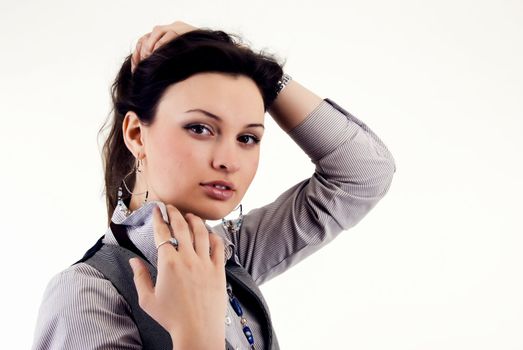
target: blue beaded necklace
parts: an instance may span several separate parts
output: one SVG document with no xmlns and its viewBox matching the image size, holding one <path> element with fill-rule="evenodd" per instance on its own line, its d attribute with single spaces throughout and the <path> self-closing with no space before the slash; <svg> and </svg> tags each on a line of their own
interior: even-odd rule
<svg viewBox="0 0 523 350">
<path fill-rule="evenodd" d="M 240 321 L 242 325 L 242 330 L 250 345 L 250 350 L 255 350 L 254 343 L 254 338 L 251 329 L 247 325 L 247 319 L 243 315 L 243 311 L 240 304 L 238 300 L 234 295 L 232 291 L 232 288 L 229 282 L 227 282 L 227 295 L 228 293 L 230 303 L 236 313 L 240 317 Z"/>
<path fill-rule="evenodd" d="M 227 292 L 231 306 L 239 317 L 242 325 L 242 330 L 250 345 L 250 350 L 255 350 L 254 343 L 254 337 L 251 330 L 247 325 L 247 319 L 243 315 L 243 311 L 238 299 L 234 295 L 232 291 L 232 287 L 228 281 L 227 284 Z M 223 227 L 234 235 L 238 233 L 241 227 L 243 220 L 242 207 L 241 203 L 239 206 L 240 210 L 240 214 L 238 218 L 234 220 L 228 220 L 222 219 Z"/>
</svg>

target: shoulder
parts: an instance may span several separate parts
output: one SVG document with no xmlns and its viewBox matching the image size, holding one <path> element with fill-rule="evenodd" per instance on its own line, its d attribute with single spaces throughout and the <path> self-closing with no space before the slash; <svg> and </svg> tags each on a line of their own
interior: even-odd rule
<svg viewBox="0 0 523 350">
<path fill-rule="evenodd" d="M 130 307 L 109 280 L 104 277 L 102 273 L 86 263 L 78 263 L 56 274 L 48 283 L 40 309 L 35 332 L 34 349 L 72 349 L 76 347 L 81 348 L 83 344 L 90 344 L 103 347 L 110 344 L 125 343 L 138 346 L 140 342 L 138 331 L 131 316 Z"/>
<path fill-rule="evenodd" d="M 91 266 L 85 263 L 78 263 L 62 271 L 53 277 L 49 283 L 45 295 L 46 299 L 60 301 L 60 305 L 76 305 L 78 301 L 88 302 L 85 306 L 105 304 L 107 303 L 116 304 L 121 304 L 129 309 L 128 305 L 109 280 L 106 279 L 103 274 Z"/>
</svg>

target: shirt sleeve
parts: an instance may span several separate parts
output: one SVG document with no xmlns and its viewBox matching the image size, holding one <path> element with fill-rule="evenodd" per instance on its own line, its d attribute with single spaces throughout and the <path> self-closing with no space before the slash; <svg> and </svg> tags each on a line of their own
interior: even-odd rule
<svg viewBox="0 0 523 350">
<path fill-rule="evenodd" d="M 339 233 L 357 224 L 376 204 L 388 192 L 396 167 L 393 157 L 385 145 L 369 127 L 331 100 L 326 99 L 302 122 L 288 134 L 310 158 L 315 165 L 315 171 L 311 177 L 298 183 L 280 195 L 274 202 L 251 211 L 245 215 L 240 231 L 236 234 L 228 234 L 236 247 L 236 253 L 240 262 L 251 275 L 256 283 L 260 285 L 283 272 L 333 240 Z"/>
<path fill-rule="evenodd" d="M 40 308 L 34 336 L 33 350 L 98 349 L 142 349 L 139 332 L 130 315 L 131 311 L 127 303 L 112 284 L 97 270 L 84 262 L 71 267 L 55 276 L 48 285 Z"/>
</svg>

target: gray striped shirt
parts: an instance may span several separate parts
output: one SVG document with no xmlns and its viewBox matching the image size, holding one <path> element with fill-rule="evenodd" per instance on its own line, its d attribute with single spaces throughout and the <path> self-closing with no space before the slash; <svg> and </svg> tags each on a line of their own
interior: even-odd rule
<svg viewBox="0 0 523 350">
<path fill-rule="evenodd" d="M 270 204 L 253 210 L 245 215 L 240 231 L 236 234 L 225 230 L 220 224 L 212 230 L 222 236 L 232 257 L 249 272 L 256 283 L 260 285 L 285 271 L 331 241 L 341 232 L 350 228 L 360 221 L 387 192 L 396 169 L 393 157 L 380 139 L 361 121 L 329 99 L 325 99 L 302 123 L 289 132 L 290 136 L 312 160 L 316 167 L 313 175 L 284 192 Z M 83 262 L 72 266 L 56 275 L 48 284 L 39 313 L 32 349 L 142 349 L 138 330 L 130 315 L 130 309 L 125 300 L 101 273 Z M 126 217 L 120 210 L 115 210 L 112 218 L 113 222 L 126 225 L 130 238 L 152 264 L 156 265 L 157 258 L 152 227 L 152 208 L 161 202 L 151 202 Z M 238 349 L 249 349 L 238 317 L 229 304 L 225 319 L 227 340 Z M 264 349 L 265 344 L 260 325 L 248 306 L 240 300 L 255 340 L 257 349 Z M 105 244 L 118 244 L 109 228 L 104 239 Z"/>
</svg>

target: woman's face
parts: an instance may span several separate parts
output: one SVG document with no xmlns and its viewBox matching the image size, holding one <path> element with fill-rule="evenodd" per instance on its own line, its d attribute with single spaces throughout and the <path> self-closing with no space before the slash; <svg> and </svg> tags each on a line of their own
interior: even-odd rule
<svg viewBox="0 0 523 350">
<path fill-rule="evenodd" d="M 144 171 L 141 184 L 137 181 L 138 191 L 149 190 L 149 200 L 158 200 L 175 206 L 183 213 L 191 212 L 205 219 L 215 220 L 223 217 L 233 210 L 240 202 L 254 177 L 258 166 L 260 146 L 259 141 L 263 136 L 264 110 L 263 99 L 257 86 L 250 78 L 241 75 L 236 77 L 220 73 L 199 73 L 170 86 L 165 92 L 159 103 L 154 121 L 150 126 L 140 125 Z"/>
</svg>

